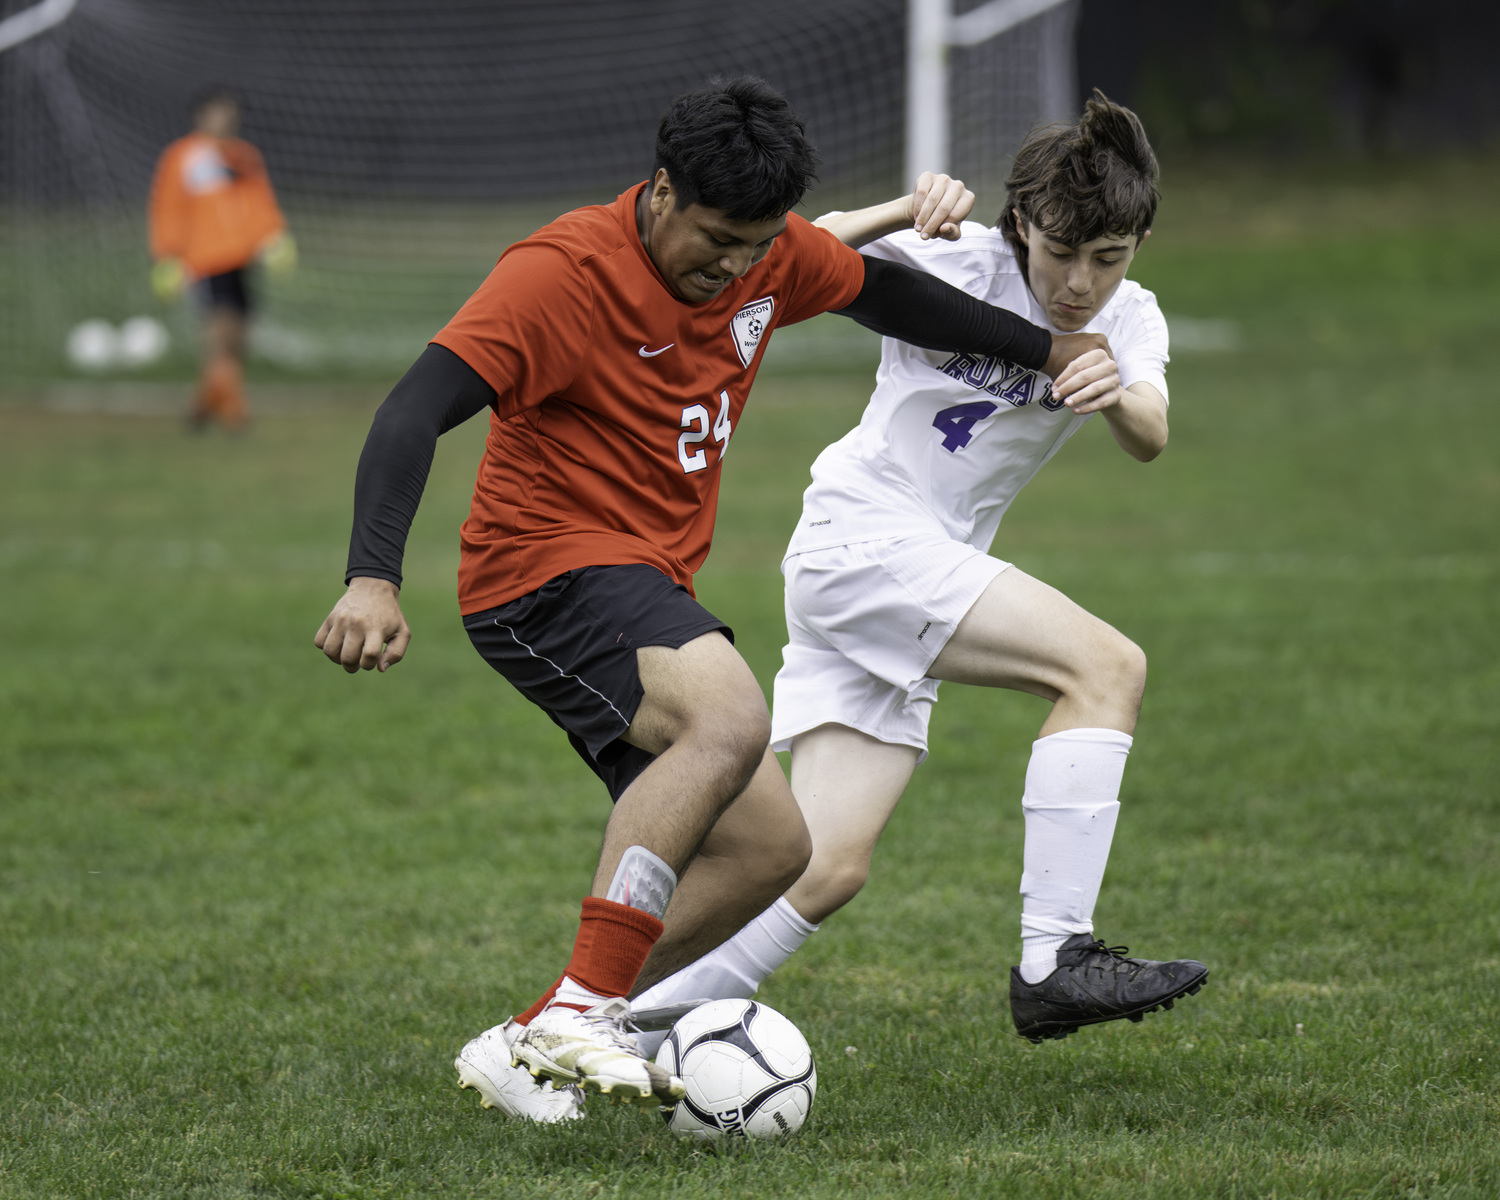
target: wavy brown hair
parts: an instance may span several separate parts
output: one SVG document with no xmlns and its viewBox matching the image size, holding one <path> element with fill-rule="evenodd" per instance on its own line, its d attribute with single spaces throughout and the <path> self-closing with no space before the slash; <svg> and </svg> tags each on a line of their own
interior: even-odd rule
<svg viewBox="0 0 1500 1200">
<path fill-rule="evenodd" d="M 1159 200 L 1157 161 L 1140 121 L 1132 111 L 1111 101 L 1096 88 L 1077 125 L 1052 125 L 1032 131 L 1018 152 L 1006 182 L 1007 198 L 997 226 L 1013 248 L 1024 272 L 1027 265 L 1027 250 L 1020 238 L 1015 212 L 1052 240 L 1075 247 L 1108 234 L 1139 237 L 1150 229 Z"/>
</svg>

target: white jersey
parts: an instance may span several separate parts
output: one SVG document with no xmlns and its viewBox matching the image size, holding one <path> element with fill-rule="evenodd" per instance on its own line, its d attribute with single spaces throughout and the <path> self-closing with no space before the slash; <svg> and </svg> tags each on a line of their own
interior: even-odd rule
<svg viewBox="0 0 1500 1200">
<path fill-rule="evenodd" d="M 885 337 L 876 388 L 858 426 L 819 455 L 812 467 L 813 484 L 804 493 L 804 512 L 786 554 L 931 531 L 934 520 L 953 538 L 987 552 L 1003 515 L 1019 491 L 1089 417 L 1076 415 L 1053 397 L 1050 378 L 999 358 L 925 350 Z M 1032 297 L 1011 248 L 998 230 L 966 221 L 960 241 L 921 240 L 913 230 L 894 234 L 861 248 L 862 253 L 915 267 L 1058 334 Z M 1146 381 L 1167 397 L 1168 330 L 1152 293 L 1127 279 L 1084 331 L 1105 334 L 1117 359 L 1122 387 Z"/>
</svg>

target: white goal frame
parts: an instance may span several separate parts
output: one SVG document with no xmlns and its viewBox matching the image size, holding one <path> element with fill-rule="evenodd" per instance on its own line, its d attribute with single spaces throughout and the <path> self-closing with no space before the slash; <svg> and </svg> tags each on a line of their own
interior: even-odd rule
<svg viewBox="0 0 1500 1200">
<path fill-rule="evenodd" d="M 43 0 L 0 21 L 0 54 L 5 51 L 49 29 L 65 20 L 75 8 L 77 0 Z"/>
<path fill-rule="evenodd" d="M 909 186 L 923 170 L 945 172 L 950 164 L 949 90 L 948 61 L 950 47 L 974 47 L 1049 11 L 1077 0 L 993 0 L 959 16 L 953 14 L 953 0 L 909 0 L 908 9 L 905 183 Z M 1038 99 L 1043 120 L 1067 118 L 1074 105 L 1071 45 L 1063 44 L 1044 48 L 1048 69 L 1043 71 L 1043 93 Z M 1071 35 L 1071 28 L 1058 41 L 1066 41 Z"/>
</svg>

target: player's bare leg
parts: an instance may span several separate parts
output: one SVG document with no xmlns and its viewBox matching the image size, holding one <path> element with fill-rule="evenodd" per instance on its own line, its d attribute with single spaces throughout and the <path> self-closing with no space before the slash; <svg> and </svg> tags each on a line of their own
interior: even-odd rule
<svg viewBox="0 0 1500 1200">
<path fill-rule="evenodd" d="M 637 650 L 638 670 L 645 694 L 624 740 L 657 756 L 617 801 L 608 824 L 592 895 L 605 896 L 625 849 L 636 844 L 647 847 L 681 875 L 717 820 L 748 787 L 763 767 L 770 734 L 770 720 L 763 693 L 749 668 L 722 633 L 703 635 L 675 650 L 655 645 Z M 794 803 L 785 812 L 800 825 Z"/>
<path fill-rule="evenodd" d="M 1146 658 L 1140 648 L 1059 591 L 1012 566 L 996 577 L 966 614 L 928 672 L 933 679 L 1025 691 L 1054 702 L 1038 737 L 1077 728 L 1105 728 L 1129 735 L 1135 728 L 1146 679 Z"/>
<path fill-rule="evenodd" d="M 1192 962 L 1146 964 L 1109 953 L 1092 936 L 1091 920 L 1113 831 L 1119 784 L 1144 688 L 1145 656 L 1126 638 L 1055 589 L 1011 567 L 996 577 L 962 620 L 929 672 L 934 678 L 1025 691 L 1053 701 L 1038 738 L 1027 780 L 1026 924 L 1022 927 L 1026 978 L 1012 978 L 1013 1010 L 1018 986 L 1030 1037 L 1056 1037 L 1090 1021 L 1139 1015 L 1201 985 L 1207 970 Z M 692 992 L 708 996 L 749 995 L 830 914 L 856 895 L 867 877 L 872 851 L 916 765 L 917 749 L 879 741 L 843 725 L 827 724 L 799 736 L 792 745 L 792 785 L 813 838 L 813 855 L 807 870 L 781 901 L 719 949 L 636 999 L 639 1006 L 666 1005 Z M 1065 968 L 1088 968 L 1119 976 L 1122 994 L 1111 1012 L 1059 1012 L 1053 1002 L 1025 1007 L 1033 982 L 1064 976 Z M 1057 762 L 1067 775 L 1059 787 Z"/>
<path fill-rule="evenodd" d="M 798 736 L 793 742 L 791 783 L 812 838 L 812 858 L 805 872 L 780 898 L 726 942 L 672 974 L 641 988 L 634 1001 L 638 1011 L 672 1007 L 694 999 L 746 998 L 816 930 L 818 923 L 858 893 L 868 874 L 871 854 L 916 765 L 919 753 L 916 747 L 886 743 L 844 725 L 828 724 Z M 644 1052 L 653 1054 L 666 1034 L 654 1031 L 638 1038 Z"/>
<path fill-rule="evenodd" d="M 934 678 L 1031 692 L 1054 702 L 1038 736 L 1082 728 L 1101 728 L 1127 734 L 1134 728 L 1144 687 L 1145 659 L 1135 645 L 1055 589 L 1011 567 L 996 578 L 963 619 L 929 672 Z M 920 753 L 915 747 L 884 742 L 845 725 L 827 724 L 797 736 L 791 751 L 791 787 L 811 833 L 813 848 L 809 866 L 785 896 L 804 919 L 816 924 L 846 903 L 863 887 L 873 850 L 915 768 Z"/>
<path fill-rule="evenodd" d="M 1023 873 L 1022 963 L 1011 972 L 1011 1008 L 1018 1032 L 1032 1041 L 1063 1037 L 1084 1025 L 1126 1017 L 1134 1020 L 1202 987 L 1208 969 L 1192 959 L 1163 962 L 1124 958 L 1124 947 L 1111 949 L 1093 935 L 1092 917 L 1108 857 L 1118 811 L 1118 792 L 1146 681 L 1145 656 L 1131 641 L 1049 586 L 1012 567 L 996 577 L 967 614 L 928 672 L 934 678 L 1027 691 L 1054 702 L 1032 751 L 1023 803 L 1027 823 Z"/>
<path fill-rule="evenodd" d="M 214 305 L 205 313 L 203 333 L 204 360 L 191 421 L 199 426 L 213 416 L 218 416 L 229 429 L 237 430 L 243 427 L 247 415 L 243 392 L 243 364 L 246 336 L 245 315 L 233 307 Z"/>
<path fill-rule="evenodd" d="M 802 876 L 786 893 L 787 900 L 803 919 L 815 925 L 850 901 L 865 886 L 874 849 L 917 765 L 920 752 L 913 746 L 888 743 L 846 726 L 831 723 L 799 735 L 793 742 L 791 764 L 792 788 L 807 822 L 813 845 L 812 859 Z"/>
<path fill-rule="evenodd" d="M 516 1064 L 556 1083 L 576 1084 L 645 1106 L 681 1097 L 682 1082 L 643 1058 L 623 1027 L 630 993 L 654 943 L 665 931 L 661 920 L 680 879 L 721 814 L 743 793 L 765 761 L 770 716 L 752 673 L 721 633 L 704 634 L 677 649 L 644 647 L 637 651 L 638 670 L 645 694 L 625 739 L 657 756 L 619 799 L 607 828 L 600 863 L 568 968 L 553 990 L 515 1020 L 526 1029 L 511 1045 Z M 767 887 L 785 887 L 785 863 L 768 878 Z M 806 837 L 794 806 L 784 810 Z"/>
<path fill-rule="evenodd" d="M 655 945 L 635 985 L 637 993 L 684 967 L 726 940 L 785 893 L 806 867 L 812 847 L 802 814 L 775 756 L 768 750 L 750 783 L 719 817 L 683 874 L 665 918 L 663 935 Z"/>
</svg>

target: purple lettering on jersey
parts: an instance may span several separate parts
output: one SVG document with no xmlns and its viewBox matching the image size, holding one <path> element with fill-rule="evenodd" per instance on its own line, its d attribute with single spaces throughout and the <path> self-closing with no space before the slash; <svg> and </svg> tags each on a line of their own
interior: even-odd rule
<svg viewBox="0 0 1500 1200">
<path fill-rule="evenodd" d="M 982 358 L 965 370 L 962 378 L 965 383 L 974 388 L 983 388 L 988 381 L 996 364 L 994 358 Z"/>
<path fill-rule="evenodd" d="M 983 389 L 1015 407 L 1022 407 L 1030 402 L 1032 387 L 1036 377 L 1035 372 L 1022 369 L 1006 363 L 1007 371 Z"/>
<path fill-rule="evenodd" d="M 1032 389 L 1036 376 L 1033 371 L 1024 371 L 1008 379 L 1001 391 L 997 393 L 998 397 L 1016 407 L 1021 407 L 1030 402 Z"/>
<path fill-rule="evenodd" d="M 1037 374 L 1006 360 L 991 356 L 980 356 L 965 352 L 954 354 L 937 369 L 975 389 L 983 390 L 1002 399 L 1016 408 L 1029 403 L 1031 389 Z"/>
<path fill-rule="evenodd" d="M 955 354 L 938 368 L 946 374 L 977 389 L 985 387 L 998 361 L 992 357 L 982 357 L 966 352 L 960 352 Z"/>
</svg>

